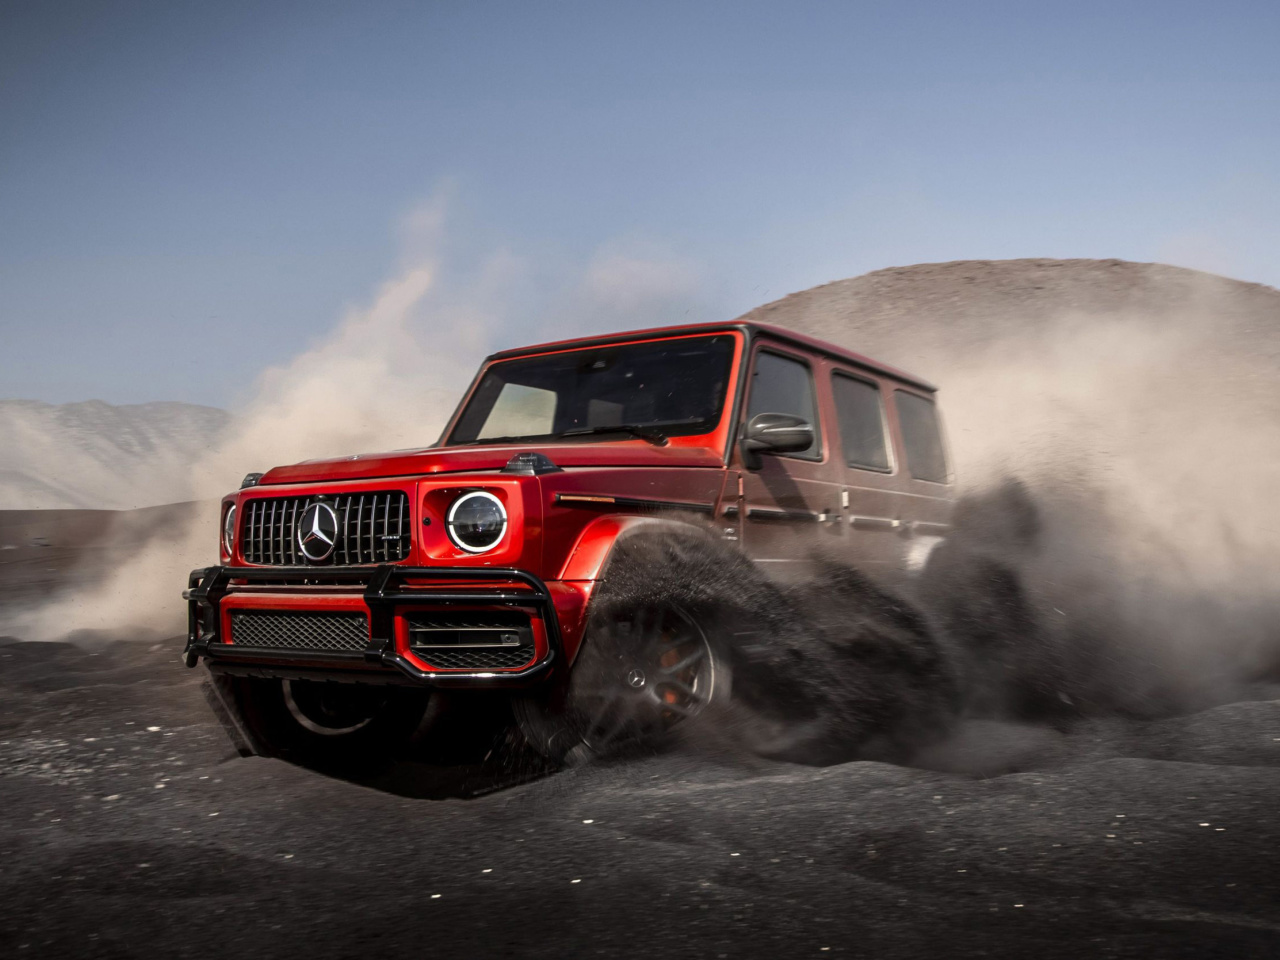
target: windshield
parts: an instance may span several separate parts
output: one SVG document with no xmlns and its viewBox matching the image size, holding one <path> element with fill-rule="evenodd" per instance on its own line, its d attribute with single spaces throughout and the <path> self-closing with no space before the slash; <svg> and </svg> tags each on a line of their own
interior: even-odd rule
<svg viewBox="0 0 1280 960">
<path fill-rule="evenodd" d="M 651 438 L 708 433 L 718 425 L 726 396 L 735 342 L 729 334 L 580 349 L 495 363 L 486 371 L 448 440 L 448 445 L 513 440 L 573 437 L 612 439 L 611 433 Z"/>
</svg>

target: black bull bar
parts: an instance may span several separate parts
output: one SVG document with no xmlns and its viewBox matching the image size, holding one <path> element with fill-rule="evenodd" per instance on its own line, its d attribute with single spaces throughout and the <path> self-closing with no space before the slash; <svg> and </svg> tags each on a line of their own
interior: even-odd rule
<svg viewBox="0 0 1280 960">
<path fill-rule="evenodd" d="M 233 588 L 232 581 L 265 582 L 282 587 L 324 585 L 365 585 L 362 597 L 370 612 L 370 640 L 361 657 L 365 664 L 396 669 L 414 681 L 431 684 L 478 679 L 521 680 L 546 672 L 562 651 L 562 639 L 553 599 L 545 583 L 532 573 L 512 568 L 412 567 L 381 564 L 375 568 L 253 567 L 214 566 L 192 570 L 183 596 L 188 602 L 188 635 L 183 662 L 193 668 L 202 656 L 210 660 L 309 662 L 315 664 L 331 664 L 341 658 L 333 653 L 244 647 L 220 643 L 221 617 L 220 602 Z M 396 651 L 394 641 L 394 606 L 407 603 L 450 604 L 504 604 L 536 608 L 541 614 L 548 646 L 547 655 L 531 666 L 519 671 L 424 671 Z M 416 589 L 404 585 L 408 579 L 433 581 L 443 584 L 483 581 L 525 584 L 530 590 L 490 588 Z"/>
</svg>

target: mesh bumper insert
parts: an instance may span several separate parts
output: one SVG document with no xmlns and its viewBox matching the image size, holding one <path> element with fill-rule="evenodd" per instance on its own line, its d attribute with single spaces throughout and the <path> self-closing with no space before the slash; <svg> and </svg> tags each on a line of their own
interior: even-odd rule
<svg viewBox="0 0 1280 960">
<path fill-rule="evenodd" d="M 364 614 L 330 614 L 279 612 L 233 611 L 231 615 L 231 640 L 235 645 L 273 649 L 330 652 L 362 652 L 370 642 L 367 618 Z"/>
<path fill-rule="evenodd" d="M 516 668 L 526 665 L 534 656 L 534 647 L 518 647 L 510 649 L 493 648 L 489 649 L 460 649 L 452 650 L 415 648 L 414 652 L 430 666 L 439 669 L 493 669 Z"/>
</svg>

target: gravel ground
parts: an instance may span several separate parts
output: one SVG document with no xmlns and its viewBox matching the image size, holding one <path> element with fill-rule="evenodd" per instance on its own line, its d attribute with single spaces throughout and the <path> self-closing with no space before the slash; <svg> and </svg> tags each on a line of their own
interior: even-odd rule
<svg viewBox="0 0 1280 960">
<path fill-rule="evenodd" d="M 0 953 L 6 956 L 354 957 L 439 955 L 744 957 L 977 955 L 1015 957 L 1275 956 L 1280 949 L 1280 873 L 1274 866 L 1280 781 L 1280 699 L 1243 702 L 1176 719 L 1138 724 L 1092 723 L 1070 733 L 993 723 L 972 723 L 923 770 L 862 761 L 822 769 L 679 755 L 572 771 L 472 797 L 483 777 L 456 783 L 450 799 L 423 799 L 329 778 L 282 762 L 235 756 L 200 695 L 200 673 L 180 667 L 176 639 L 159 645 L 119 643 L 92 654 L 66 645 L 14 643 L 1 647 L 0 769 L 5 802 L 0 879 Z"/>
</svg>

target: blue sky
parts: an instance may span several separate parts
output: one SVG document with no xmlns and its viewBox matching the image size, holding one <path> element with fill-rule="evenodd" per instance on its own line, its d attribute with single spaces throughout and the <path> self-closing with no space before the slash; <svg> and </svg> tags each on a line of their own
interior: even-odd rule
<svg viewBox="0 0 1280 960">
<path fill-rule="evenodd" d="M 1280 4 L 1270 3 L 549 3 L 76 3 L 0 1 L 0 396 L 120 402 L 173 399 L 235 407 L 266 365 L 280 364 L 332 329 L 347 308 L 364 302 L 416 252 L 415 212 L 427 204 L 446 213 L 431 252 L 441 263 L 437 308 L 447 324 L 481 323 L 492 347 L 596 329 L 730 317 L 790 291 L 882 267 L 937 260 L 1034 256 L 1163 260 L 1280 286 Z"/>
</svg>

